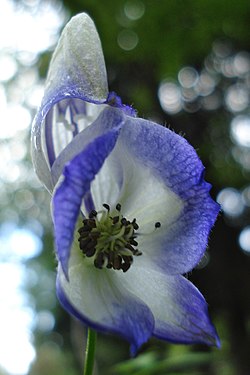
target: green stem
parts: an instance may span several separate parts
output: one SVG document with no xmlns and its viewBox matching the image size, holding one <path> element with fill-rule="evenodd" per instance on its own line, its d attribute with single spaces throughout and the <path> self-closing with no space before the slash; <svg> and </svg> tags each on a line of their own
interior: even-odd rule
<svg viewBox="0 0 250 375">
<path fill-rule="evenodd" d="M 93 330 L 92 329 L 88 328 L 88 332 L 86 349 L 85 354 L 84 374 L 85 375 L 92 375 L 94 366 L 95 344 L 96 346 L 96 332 Z"/>
</svg>

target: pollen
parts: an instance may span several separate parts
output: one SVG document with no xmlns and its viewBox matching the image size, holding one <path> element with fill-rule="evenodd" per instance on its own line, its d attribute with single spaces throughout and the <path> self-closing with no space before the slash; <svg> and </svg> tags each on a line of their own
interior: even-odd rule
<svg viewBox="0 0 250 375">
<path fill-rule="evenodd" d="M 78 230 L 79 236 L 78 240 L 80 249 L 85 257 L 93 258 L 93 263 L 96 268 L 101 269 L 105 267 L 109 269 L 120 270 L 126 272 L 130 267 L 133 262 L 133 257 L 143 255 L 137 248 L 138 244 L 136 240 L 137 235 L 136 231 L 140 228 L 135 218 L 131 221 L 127 220 L 121 213 L 121 203 L 117 204 L 113 214 L 110 213 L 110 206 L 104 202 L 103 206 L 105 210 L 98 212 L 94 210 L 90 212 L 89 217 L 83 220 L 83 226 Z"/>
</svg>

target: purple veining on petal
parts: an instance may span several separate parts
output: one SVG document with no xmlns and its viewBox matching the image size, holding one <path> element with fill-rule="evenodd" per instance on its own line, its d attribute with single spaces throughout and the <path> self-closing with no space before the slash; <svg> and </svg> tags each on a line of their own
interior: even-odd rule
<svg viewBox="0 0 250 375">
<path fill-rule="evenodd" d="M 79 99 L 70 99 L 69 105 L 70 115 L 70 122 L 74 127 L 73 133 L 73 137 L 75 137 L 79 132 L 79 127 L 76 120 L 75 121 L 75 116 L 81 114 L 86 116 L 87 115 L 86 106 L 86 102 L 83 101 Z"/>
<path fill-rule="evenodd" d="M 77 114 L 82 114 L 86 115 L 87 111 L 86 110 L 86 102 L 80 99 L 71 99 L 70 101 L 70 105 L 73 109 L 74 107 L 74 113 Z"/>
<path fill-rule="evenodd" d="M 68 108 L 72 100 L 71 98 L 67 98 L 69 99 L 64 99 L 60 101 L 56 104 L 58 111 L 59 116 L 61 116 L 65 117 L 67 108 Z"/>
</svg>

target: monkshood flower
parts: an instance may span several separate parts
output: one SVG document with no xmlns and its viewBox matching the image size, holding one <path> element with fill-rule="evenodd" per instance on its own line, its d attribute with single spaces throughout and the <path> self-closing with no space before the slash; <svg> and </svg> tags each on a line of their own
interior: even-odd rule
<svg viewBox="0 0 250 375">
<path fill-rule="evenodd" d="M 130 342 L 132 355 L 152 336 L 176 343 L 204 343 L 210 345 L 219 345 L 219 339 L 208 315 L 207 305 L 203 297 L 193 284 L 183 276 L 197 265 L 205 251 L 210 230 L 216 219 L 220 207 L 209 196 L 210 185 L 204 181 L 204 168 L 196 153 L 186 140 L 163 126 L 137 117 L 135 111 L 131 107 L 123 105 L 118 96 L 108 92 L 105 65 L 100 41 L 92 20 L 84 13 L 72 18 L 65 28 L 53 55 L 48 74 L 44 97 L 33 124 L 32 135 L 32 156 L 37 175 L 52 195 L 52 212 L 54 225 L 56 252 L 58 260 L 57 295 L 64 308 L 88 326 L 101 331 L 119 334 Z"/>
</svg>

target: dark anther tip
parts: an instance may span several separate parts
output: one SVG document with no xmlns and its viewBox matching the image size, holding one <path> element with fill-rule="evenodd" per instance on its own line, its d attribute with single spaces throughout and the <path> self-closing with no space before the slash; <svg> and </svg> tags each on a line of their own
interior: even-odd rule
<svg viewBox="0 0 250 375">
<path fill-rule="evenodd" d="M 122 225 L 126 226 L 129 222 L 125 219 L 127 218 L 122 218 L 121 221 Z"/>
<path fill-rule="evenodd" d="M 93 218 L 97 216 L 97 212 L 94 210 L 92 210 L 89 215 L 89 218 Z"/>
<path fill-rule="evenodd" d="M 121 210 L 121 204 L 118 203 L 116 206 L 116 210 L 119 211 Z"/>
</svg>

